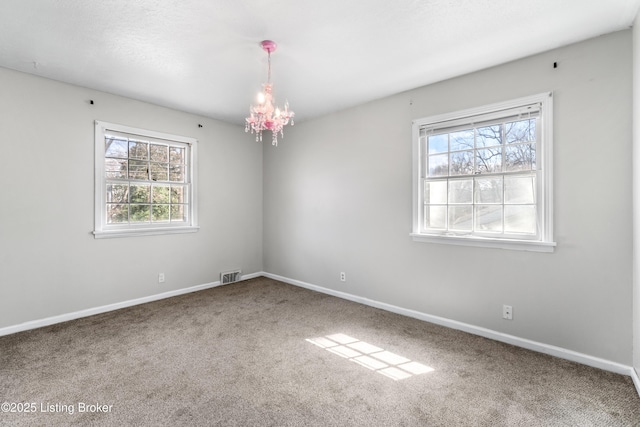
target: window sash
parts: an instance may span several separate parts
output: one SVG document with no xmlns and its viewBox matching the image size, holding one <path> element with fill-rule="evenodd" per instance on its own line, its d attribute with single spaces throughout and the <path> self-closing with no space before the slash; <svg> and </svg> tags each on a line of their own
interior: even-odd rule
<svg viewBox="0 0 640 427">
<path fill-rule="evenodd" d="M 532 169 L 538 169 L 539 164 L 536 160 L 536 150 L 540 145 L 541 125 L 538 117 L 523 117 L 516 120 L 510 118 L 506 120 L 486 122 L 475 126 L 470 125 L 453 128 L 446 128 L 443 132 L 440 128 L 435 132 L 428 133 L 420 130 L 420 149 L 423 154 L 420 159 L 421 163 L 421 177 L 426 178 L 461 176 L 480 174 L 485 175 L 507 173 L 512 172 L 506 169 L 506 162 L 509 158 L 510 149 L 529 146 L 529 150 L 534 155 L 529 159 L 536 167 Z M 535 120 L 535 138 L 511 143 L 507 142 L 507 134 L 505 128 L 507 123 L 514 123 L 531 119 Z M 479 152 L 494 152 L 500 150 L 500 171 L 479 171 L 476 164 Z M 500 126 L 500 142 L 495 144 L 481 145 L 477 144 L 476 129 Z M 451 173 L 452 154 L 457 155 L 471 154 L 472 170 L 466 173 Z M 473 145 L 460 148 L 451 149 L 451 135 L 464 131 L 473 132 Z M 447 174 L 430 174 L 431 161 L 436 158 L 441 158 L 447 156 Z M 429 152 L 429 138 L 447 135 L 447 149 L 434 152 Z"/>
<path fill-rule="evenodd" d="M 423 202 L 421 227 L 420 232 L 431 234 L 439 234 L 449 236 L 476 236 L 490 238 L 516 238 L 522 240 L 539 240 L 541 228 L 539 206 L 539 174 L 534 171 L 501 174 L 483 175 L 477 175 L 461 177 L 447 177 L 432 179 L 422 179 L 421 182 L 426 194 L 426 186 L 430 183 L 440 183 L 446 186 L 446 195 L 439 200 L 436 198 L 432 204 L 427 200 Z M 477 200 L 477 181 L 485 178 L 502 178 L 500 185 L 500 196 L 498 201 Z M 514 201 L 512 196 L 507 195 L 508 188 L 504 181 L 505 177 L 513 179 L 528 178 L 533 185 L 528 200 Z M 492 206 L 500 209 L 500 231 L 483 230 L 479 224 L 481 220 L 478 214 L 479 208 L 487 208 Z M 467 200 L 452 200 L 451 186 L 463 181 L 471 181 L 470 193 Z M 515 215 L 507 213 L 517 210 L 517 207 L 528 207 L 533 209 L 533 218 L 521 226 L 518 232 L 512 221 L 519 219 Z M 452 225 L 452 212 L 463 208 L 468 208 L 470 226 L 465 227 Z M 443 210 L 442 226 L 429 226 L 427 217 L 431 208 Z M 528 225 L 528 231 L 523 230 L 524 225 Z"/>
</svg>

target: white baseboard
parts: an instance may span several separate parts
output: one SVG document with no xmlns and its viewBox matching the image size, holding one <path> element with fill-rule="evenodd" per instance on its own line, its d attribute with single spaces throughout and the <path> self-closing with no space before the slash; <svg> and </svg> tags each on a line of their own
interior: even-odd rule
<svg viewBox="0 0 640 427">
<path fill-rule="evenodd" d="M 436 324 L 524 348 L 601 369 L 632 377 L 640 395 L 640 383 L 636 372 L 632 367 L 559 347 L 542 343 L 457 321 L 404 308 L 335 290 L 322 287 L 297 280 L 265 272 L 263 275 L 272 279 L 334 296 L 366 305 Z"/>
<path fill-rule="evenodd" d="M 81 318 L 103 313 L 150 302 L 194 292 L 216 287 L 221 285 L 220 281 L 209 283 L 148 296 L 126 301 L 101 306 L 64 314 L 26 322 L 4 328 L 0 328 L 0 336 L 8 335 L 24 331 L 38 328 Z M 246 280 L 265 275 L 262 273 L 253 273 L 241 276 L 241 280 Z"/>
<path fill-rule="evenodd" d="M 635 386 L 638 393 L 640 396 L 640 377 L 638 372 L 635 368 L 631 368 L 631 374 L 630 374 Z"/>
</svg>

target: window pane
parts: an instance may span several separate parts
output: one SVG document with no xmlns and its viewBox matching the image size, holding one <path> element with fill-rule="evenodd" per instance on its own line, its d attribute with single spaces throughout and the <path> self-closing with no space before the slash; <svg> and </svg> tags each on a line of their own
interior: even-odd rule
<svg viewBox="0 0 640 427">
<path fill-rule="evenodd" d="M 168 163 L 150 163 L 151 171 L 151 179 L 154 181 L 168 181 Z"/>
<path fill-rule="evenodd" d="M 447 204 L 447 180 L 441 180 L 439 181 L 425 181 L 425 187 L 424 202 L 430 204 Z"/>
<path fill-rule="evenodd" d="M 130 222 L 150 222 L 150 205 L 142 205 L 130 204 Z"/>
<path fill-rule="evenodd" d="M 128 203 L 129 198 L 128 191 L 128 184 L 107 184 L 106 191 L 106 202 L 111 203 Z"/>
<path fill-rule="evenodd" d="M 473 215 L 472 206 L 449 206 L 449 229 L 457 231 L 472 231 L 472 225 Z"/>
<path fill-rule="evenodd" d="M 159 205 L 155 204 L 152 207 L 152 222 L 162 222 L 169 221 L 170 217 L 170 205 L 166 204 Z"/>
<path fill-rule="evenodd" d="M 152 203 L 157 204 L 162 204 L 169 203 L 170 193 L 170 188 L 167 184 L 167 186 L 153 186 L 152 191 Z"/>
<path fill-rule="evenodd" d="M 441 155 L 432 155 L 428 156 L 429 166 L 428 168 L 429 172 L 429 176 L 448 176 L 448 154 L 443 154 Z"/>
<path fill-rule="evenodd" d="M 535 169 L 536 153 L 535 148 L 535 144 L 518 144 L 505 147 L 505 171 L 509 171 L 530 170 Z"/>
<path fill-rule="evenodd" d="M 169 175 L 169 181 L 176 182 L 185 182 L 185 166 L 171 165 L 170 164 Z"/>
<path fill-rule="evenodd" d="M 107 203 L 106 206 L 106 222 L 109 224 L 128 223 L 129 216 L 127 204 L 115 204 Z"/>
<path fill-rule="evenodd" d="M 184 148 L 176 147 L 170 147 L 169 153 L 170 159 L 170 163 L 184 164 L 185 162 L 185 150 Z"/>
<path fill-rule="evenodd" d="M 494 146 L 502 144 L 502 125 L 492 125 L 494 126 L 481 127 L 476 129 L 476 147 L 487 147 Z"/>
<path fill-rule="evenodd" d="M 502 232 L 502 212 L 503 208 L 502 205 L 475 205 L 476 226 L 476 230 L 479 231 L 498 232 Z"/>
<path fill-rule="evenodd" d="M 535 119 L 528 119 L 507 123 L 505 125 L 505 136 L 507 144 L 522 142 L 536 141 L 535 134 Z"/>
<path fill-rule="evenodd" d="M 513 175 L 504 177 L 504 181 L 505 191 L 504 189 L 505 204 L 532 204 L 536 202 L 536 184 L 535 175 Z"/>
<path fill-rule="evenodd" d="M 185 205 L 171 205 L 171 222 L 187 222 L 188 212 L 188 207 Z"/>
<path fill-rule="evenodd" d="M 161 145 L 155 144 L 150 144 L 150 160 L 153 162 L 168 162 L 168 150 L 169 150 L 168 146 Z"/>
<path fill-rule="evenodd" d="M 458 179 L 454 180 L 449 180 L 449 203 L 472 203 L 473 179 Z"/>
<path fill-rule="evenodd" d="M 475 190 L 474 194 L 475 198 L 475 203 L 483 203 L 487 204 L 492 203 L 502 203 L 503 197 L 503 179 L 501 175 L 497 177 L 493 177 L 475 178 Z"/>
<path fill-rule="evenodd" d="M 439 135 L 433 135 L 428 137 L 428 150 L 427 150 L 429 154 L 443 153 L 448 151 L 448 134 L 441 134 Z"/>
<path fill-rule="evenodd" d="M 499 147 L 495 148 L 483 149 L 476 151 L 476 172 L 481 173 L 487 173 L 502 172 L 502 149 Z"/>
<path fill-rule="evenodd" d="M 118 139 L 114 137 L 105 137 L 105 157 L 126 158 L 128 157 L 128 141 L 125 139 Z"/>
<path fill-rule="evenodd" d="M 128 161 L 125 159 L 105 158 L 105 177 L 108 179 L 127 179 L 128 175 Z"/>
<path fill-rule="evenodd" d="M 186 196 L 186 187 L 182 186 L 171 186 L 171 203 L 185 203 L 187 199 Z"/>
<path fill-rule="evenodd" d="M 470 130 L 466 130 L 455 132 L 450 133 L 450 151 L 467 150 L 474 148 L 474 134 L 473 129 L 468 129 Z"/>
<path fill-rule="evenodd" d="M 149 180 L 149 167 L 147 161 L 129 160 L 129 179 L 145 180 Z"/>
<path fill-rule="evenodd" d="M 148 143 L 144 142 L 129 140 L 129 158 L 134 159 L 148 160 Z"/>
<path fill-rule="evenodd" d="M 150 185 L 138 184 L 132 184 L 130 187 L 131 196 L 130 197 L 130 203 L 150 203 Z"/>
<path fill-rule="evenodd" d="M 446 226 L 447 206 L 441 206 L 425 205 L 425 218 L 424 223 L 426 228 L 431 228 L 444 229 Z"/>
<path fill-rule="evenodd" d="M 536 230 L 536 213 L 535 206 L 531 205 L 508 205 L 504 207 L 505 211 L 505 232 L 531 234 L 535 234 Z"/>
<path fill-rule="evenodd" d="M 450 175 L 469 175 L 474 173 L 473 166 L 473 151 L 462 151 L 460 152 L 455 152 L 450 154 L 450 166 Z"/>
</svg>

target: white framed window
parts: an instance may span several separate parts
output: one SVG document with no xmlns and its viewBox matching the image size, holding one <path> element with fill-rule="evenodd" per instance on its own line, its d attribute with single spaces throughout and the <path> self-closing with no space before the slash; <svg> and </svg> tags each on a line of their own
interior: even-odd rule
<svg viewBox="0 0 640 427">
<path fill-rule="evenodd" d="M 545 93 L 472 109 L 418 119 L 413 122 L 413 230 L 411 235 L 415 241 L 549 252 L 554 251 L 552 201 L 552 93 Z"/>
<path fill-rule="evenodd" d="M 194 232 L 198 230 L 195 179 L 196 173 L 197 139 L 173 135 L 99 121 L 95 121 L 95 228 L 93 233 L 97 238 Z"/>
</svg>

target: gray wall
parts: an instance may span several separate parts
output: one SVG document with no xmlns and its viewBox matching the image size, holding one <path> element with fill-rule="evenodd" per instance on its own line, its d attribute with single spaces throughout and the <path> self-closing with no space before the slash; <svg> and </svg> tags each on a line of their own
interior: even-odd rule
<svg viewBox="0 0 640 427">
<path fill-rule="evenodd" d="M 633 281 L 634 291 L 633 302 L 633 331 L 634 335 L 633 366 L 640 377 L 640 118 L 640 75 L 640 11 L 635 19 L 633 31 L 633 117 L 636 118 L 633 122 L 633 191 L 634 195 L 633 216 Z"/>
<path fill-rule="evenodd" d="M 246 273 L 260 272 L 262 267 L 262 147 L 246 136 L 240 127 L 104 93 L 65 84 L 0 68 L 0 181 L 2 185 L 0 208 L 0 328 L 39 319 L 217 281 L 221 271 L 240 268 Z M 198 139 L 199 232 L 192 234 L 105 239 L 95 240 L 92 234 L 94 213 L 94 123 L 96 119 Z M 156 275 L 165 272 L 166 282 L 158 285 Z M 94 99 L 95 105 L 89 105 L 88 99 Z"/>
<path fill-rule="evenodd" d="M 632 138 L 632 32 L 622 31 L 380 100 L 290 127 L 278 148 L 264 147 L 264 267 L 269 273 L 509 334 L 628 365 L 632 364 L 632 164 L 630 155 Z M 411 123 L 413 119 L 544 92 L 554 91 L 555 225 L 556 252 L 551 254 L 419 243 L 411 241 Z M 501 320 L 502 304 L 513 305 L 514 321 Z M 339 282 L 339 271 L 346 271 L 347 283 Z"/>
<path fill-rule="evenodd" d="M 631 180 L 632 31 L 624 31 L 394 96 L 290 127 L 278 148 L 256 144 L 237 126 L 0 68 L 0 175 L 3 185 L 0 213 L 0 327 L 124 301 L 216 281 L 220 271 L 239 268 L 245 273 L 264 271 L 391 304 L 639 367 L 639 354 L 632 358 L 632 247 Z M 557 251 L 549 254 L 417 243 L 411 240 L 411 119 L 482 105 L 550 90 L 554 91 L 555 149 L 555 220 Z M 97 240 L 93 238 L 93 123 L 94 119 L 193 137 L 199 139 L 199 214 L 201 230 L 194 234 Z M 514 306 L 514 321 L 501 320 L 501 306 L 506 303 Z M 165 272 L 167 283 L 157 284 L 157 272 Z M 347 272 L 347 283 L 339 282 L 339 271 Z"/>
</svg>

